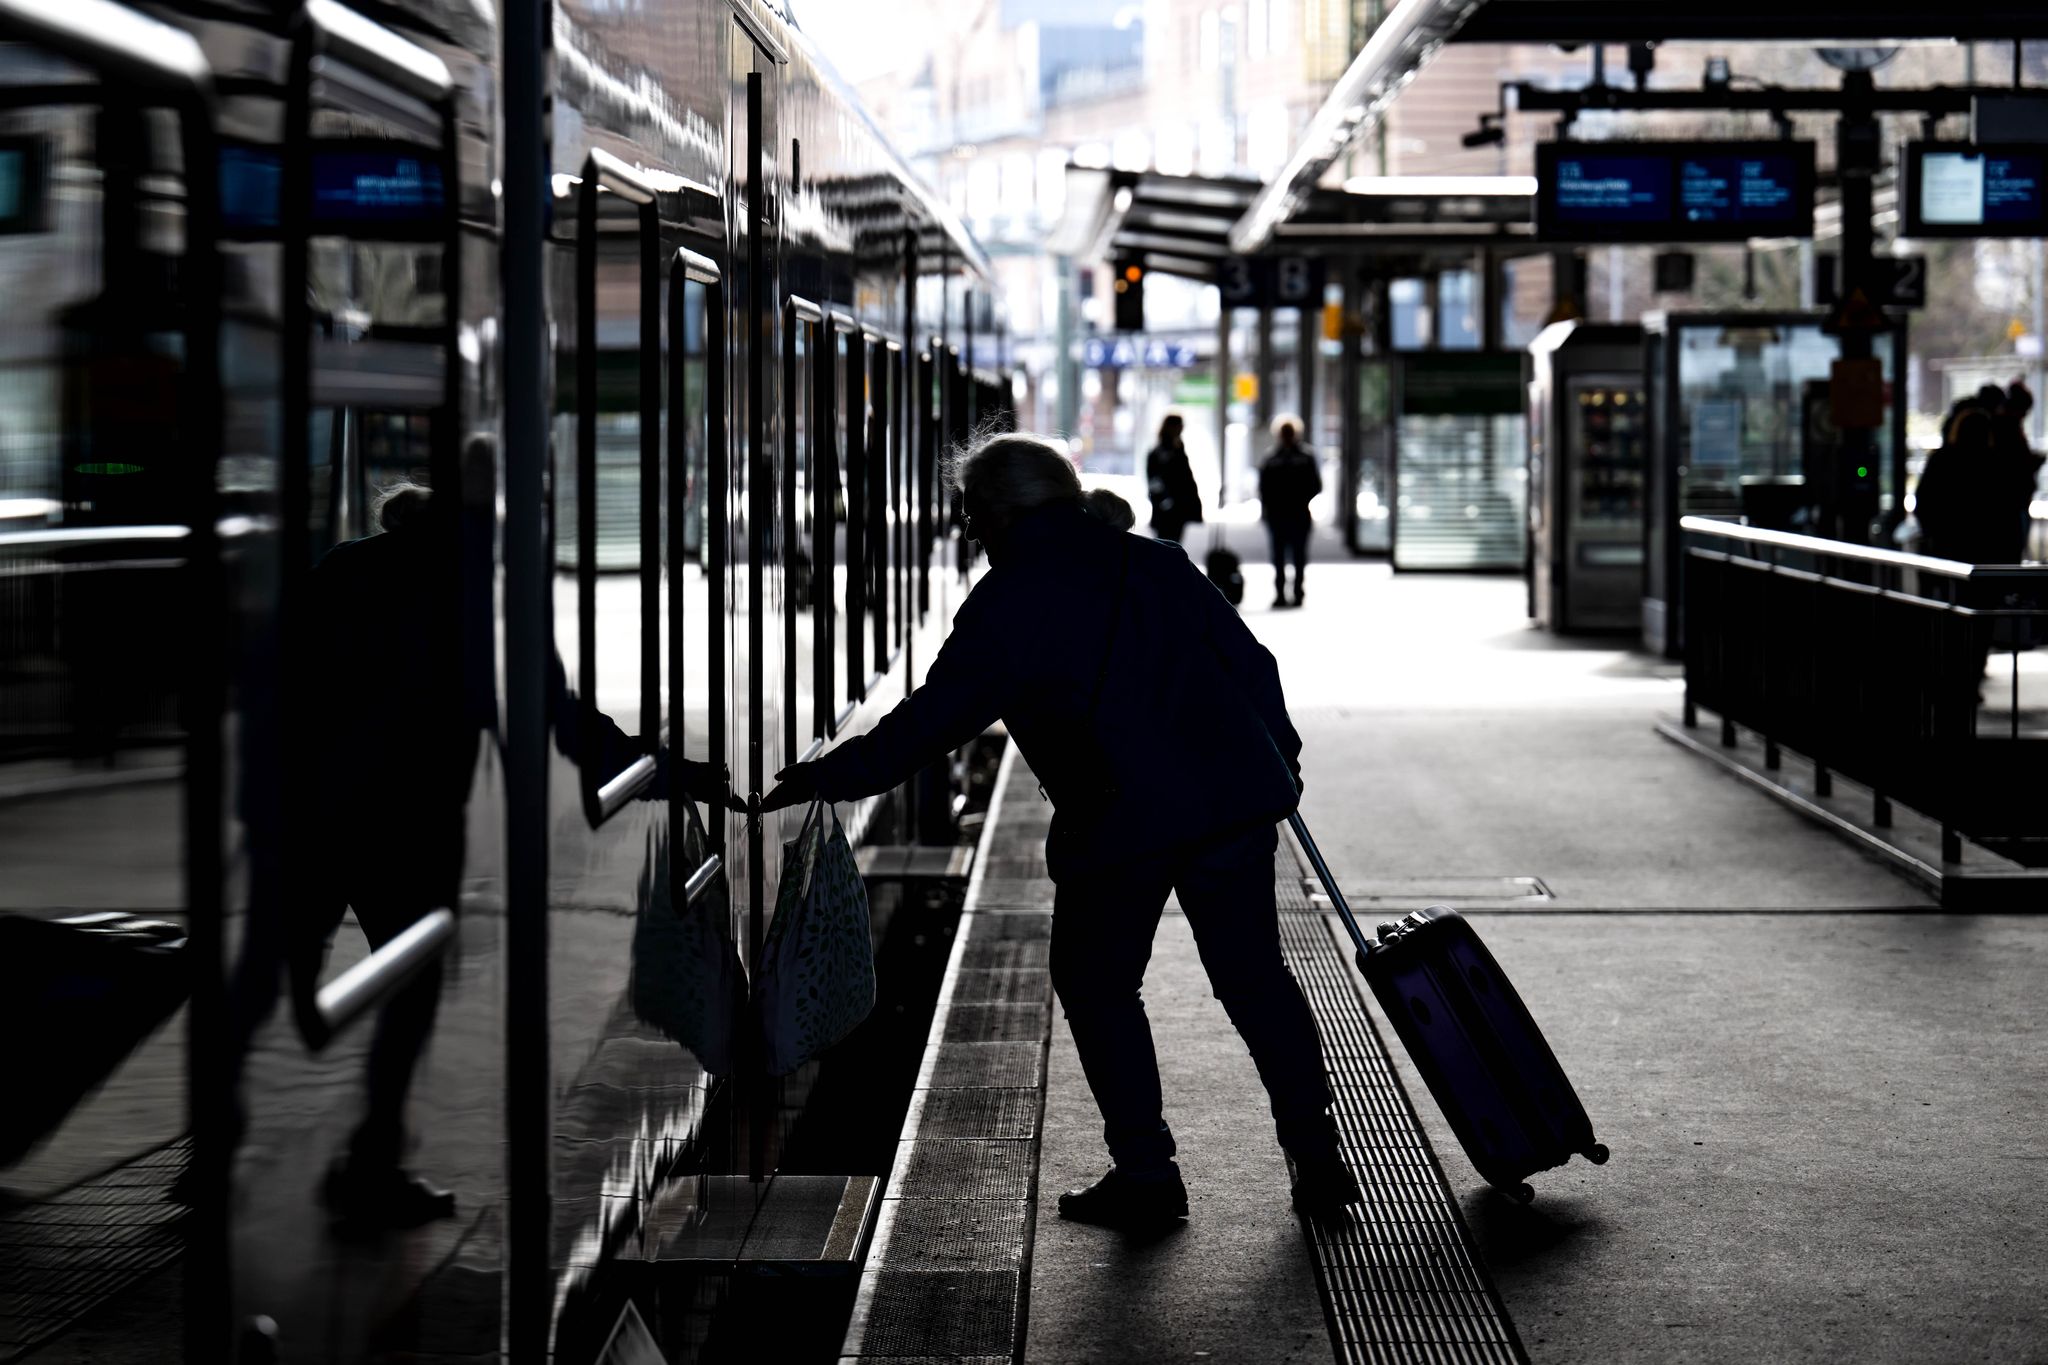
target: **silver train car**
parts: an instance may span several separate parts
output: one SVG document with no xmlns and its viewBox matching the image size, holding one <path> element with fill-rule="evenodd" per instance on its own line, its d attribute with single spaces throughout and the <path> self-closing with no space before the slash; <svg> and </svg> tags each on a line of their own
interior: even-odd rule
<svg viewBox="0 0 2048 1365">
<path fill-rule="evenodd" d="M 999 314 L 982 251 L 907 170 L 801 33 L 768 0 L 396 0 L 347 8 L 330 0 L 0 0 L 0 1010 L 8 1058 L 0 1121 L 0 1358 L 246 1362 L 699 1360 L 761 1352 L 732 1314 L 809 1310 L 736 1283 L 802 1284 L 858 1257 L 876 1172 L 790 1171 L 818 1068 L 771 1078 L 752 1055 L 746 1001 L 801 811 L 749 817 L 743 800 L 784 765 L 861 732 L 917 685 L 965 588 L 964 557 L 939 470 L 947 446 L 1010 419 Z M 943 838 L 956 798 L 945 764 L 907 790 L 840 812 L 849 829 Z"/>
</svg>

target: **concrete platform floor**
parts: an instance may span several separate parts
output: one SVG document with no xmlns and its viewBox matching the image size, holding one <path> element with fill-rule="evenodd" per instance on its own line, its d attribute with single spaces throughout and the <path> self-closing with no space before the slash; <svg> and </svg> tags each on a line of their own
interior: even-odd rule
<svg viewBox="0 0 2048 1365">
<path fill-rule="evenodd" d="M 1536 875 L 1556 893 L 1546 910 L 1480 913 L 1478 925 L 1548 1034 L 1615 1158 L 1536 1176 L 1537 1202 L 1525 1211 L 1486 1193 L 1405 1058 L 1396 1058 L 1533 1361 L 2048 1361 L 2048 1236 L 2034 1183 L 2048 1167 L 2048 917 L 1944 915 L 1901 877 L 1650 733 L 1652 717 L 1679 707 L 1677 670 L 1613 642 L 1566 643 L 1528 629 L 1518 579 L 1400 576 L 1370 564 L 1313 566 L 1305 609 L 1269 613 L 1252 594 L 1246 619 L 1278 655 L 1306 750 L 1306 812 L 1341 880 Z"/>
<path fill-rule="evenodd" d="M 1261 1365 L 1329 1360 L 1330 1343 L 1308 1246 L 1287 1203 L 1288 1173 L 1268 1116 L 1265 1095 L 1250 1057 L 1209 989 L 1186 918 L 1172 911 L 1162 918 L 1144 992 L 1159 1054 L 1168 1123 L 1173 1127 L 1191 1203 L 1186 1223 L 1149 1239 L 1062 1221 L 1054 1211 L 1058 1192 L 1091 1182 L 1107 1168 L 1100 1121 L 1064 1020 L 1055 1018 L 1048 1064 L 1026 1360 L 1030 1365 L 1203 1360 Z"/>
</svg>

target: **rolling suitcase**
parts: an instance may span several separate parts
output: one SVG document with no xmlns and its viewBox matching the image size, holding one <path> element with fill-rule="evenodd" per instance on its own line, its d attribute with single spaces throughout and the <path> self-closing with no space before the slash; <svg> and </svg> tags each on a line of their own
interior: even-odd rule
<svg viewBox="0 0 2048 1365">
<path fill-rule="evenodd" d="M 1210 547 L 1206 554 L 1205 567 L 1206 575 L 1233 606 L 1241 606 L 1245 589 L 1245 581 L 1239 556 L 1229 548 L 1222 538 L 1220 526 L 1211 529 Z"/>
<path fill-rule="evenodd" d="M 1298 812 L 1290 816 L 1290 826 L 1355 943 L 1358 966 L 1479 1174 L 1490 1184 L 1524 1204 L 1534 1197 L 1526 1176 L 1565 1164 L 1574 1152 L 1597 1164 L 1606 1162 L 1609 1150 L 1597 1141 L 1585 1110 L 1528 1010 L 1470 924 L 1449 906 L 1432 906 L 1377 927 L 1377 943 L 1367 941 Z"/>
</svg>

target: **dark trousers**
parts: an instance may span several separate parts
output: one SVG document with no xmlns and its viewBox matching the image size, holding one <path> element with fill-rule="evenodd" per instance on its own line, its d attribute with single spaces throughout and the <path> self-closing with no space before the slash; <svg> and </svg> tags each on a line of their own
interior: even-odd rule
<svg viewBox="0 0 2048 1365">
<path fill-rule="evenodd" d="M 293 970 L 304 977 L 294 993 L 309 993 L 311 978 L 318 973 L 330 939 L 348 909 L 353 909 L 372 950 L 382 947 L 438 905 L 453 905 L 453 897 L 429 889 L 446 880 L 419 866 L 410 844 L 386 849 L 383 854 L 361 853 L 359 862 L 308 899 L 308 914 L 298 927 Z M 436 957 L 381 1005 L 369 1051 L 365 1110 L 350 1142 L 350 1164 L 364 1170 L 397 1167 L 403 1154 L 408 1093 L 420 1059 L 432 1034 L 444 981 L 443 961 Z"/>
<path fill-rule="evenodd" d="M 1275 595 L 1284 594 L 1286 565 L 1291 561 L 1294 567 L 1295 583 L 1297 595 L 1303 586 L 1311 529 L 1310 522 L 1278 522 L 1270 520 L 1266 523 L 1275 578 Z"/>
<path fill-rule="evenodd" d="M 1334 1150 L 1337 1132 L 1328 1111 L 1331 1101 L 1313 1015 L 1281 955 L 1274 891 L 1275 828 L 1196 849 L 1179 859 L 1116 869 L 1057 888 L 1051 950 L 1051 975 L 1104 1123 L 1104 1138 L 1117 1165 L 1132 1170 L 1156 1168 L 1171 1159 L 1177 1147 L 1166 1123 L 1157 1061 L 1140 991 L 1160 915 L 1169 891 L 1177 892 L 1213 989 L 1250 1051 L 1268 1093 L 1280 1143 L 1292 1153 L 1312 1154 Z"/>
</svg>

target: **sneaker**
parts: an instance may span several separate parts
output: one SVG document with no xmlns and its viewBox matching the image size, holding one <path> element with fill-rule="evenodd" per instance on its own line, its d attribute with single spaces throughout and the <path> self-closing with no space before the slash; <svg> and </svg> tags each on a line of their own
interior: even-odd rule
<svg viewBox="0 0 2048 1365">
<path fill-rule="evenodd" d="M 365 1170 L 343 1160 L 331 1168 L 322 1186 L 323 1201 L 338 1223 L 358 1228 L 406 1229 L 455 1216 L 456 1204 L 454 1193 L 438 1188 L 396 1166 Z"/>
<path fill-rule="evenodd" d="M 1286 608 L 1290 605 L 1289 601 L 1284 592 L 1277 593 L 1271 604 L 1271 609 L 1277 610 Z"/>
<path fill-rule="evenodd" d="M 1288 1158 L 1293 1180 L 1291 1192 L 1291 1203 L 1299 1214 L 1318 1221 L 1341 1219 L 1345 1207 L 1362 1201 L 1363 1195 L 1356 1178 L 1340 1155 L 1334 1153 L 1305 1159 Z"/>
<path fill-rule="evenodd" d="M 1177 1165 L 1170 1162 L 1162 1172 L 1131 1175 L 1114 1165 L 1103 1177 L 1091 1185 L 1063 1193 L 1057 1201 L 1060 1216 L 1071 1221 L 1127 1229 L 1163 1226 L 1188 1215 L 1187 1193 Z"/>
</svg>

